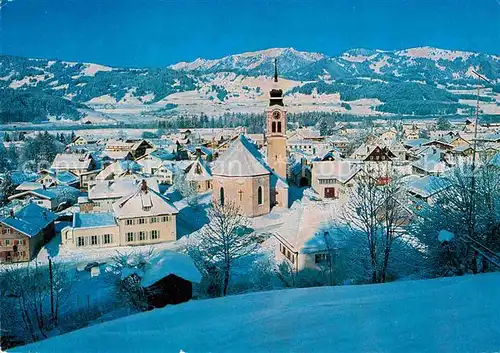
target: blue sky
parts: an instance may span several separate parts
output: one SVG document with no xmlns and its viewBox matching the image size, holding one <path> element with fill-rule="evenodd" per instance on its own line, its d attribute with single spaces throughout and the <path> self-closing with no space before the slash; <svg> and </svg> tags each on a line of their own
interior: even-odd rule
<svg viewBox="0 0 500 353">
<path fill-rule="evenodd" d="M 275 47 L 293 47 L 299 50 L 316 51 L 331 55 L 337 55 L 346 50 L 359 47 L 389 50 L 428 45 L 442 48 L 467 50 L 500 54 L 500 0 L 337 0 L 317 1 L 311 0 L 291 1 L 167 0 L 15 0 L 8 2 L 4 0 L 0 11 L 0 53 L 32 57 L 55 58 L 71 61 L 94 62 L 116 66 L 137 67 L 161 67 L 180 61 L 191 61 L 198 57 L 217 58 L 231 54 Z"/>
</svg>

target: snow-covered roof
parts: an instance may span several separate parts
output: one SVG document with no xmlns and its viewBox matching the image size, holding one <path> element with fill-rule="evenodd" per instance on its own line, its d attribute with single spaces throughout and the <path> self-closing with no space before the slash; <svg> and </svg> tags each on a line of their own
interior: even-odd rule
<svg viewBox="0 0 500 353">
<path fill-rule="evenodd" d="M 133 157 L 132 156 L 130 152 L 131 151 L 107 151 L 107 150 L 102 153 L 111 160 L 121 160 L 129 158 Z"/>
<path fill-rule="evenodd" d="M 35 190 L 43 187 L 41 183 L 37 182 L 30 182 L 26 181 L 22 183 L 17 187 L 16 188 L 17 191 L 22 191 Z"/>
<path fill-rule="evenodd" d="M 323 235 L 325 231 L 332 232 L 332 220 L 341 212 L 337 203 L 325 203 L 309 201 L 304 199 L 302 202 L 294 202 L 290 209 L 285 211 L 281 216 L 286 220 L 280 227 L 276 229 L 275 233 L 279 239 L 282 239 L 300 253 L 308 253 L 321 251 L 325 251 L 325 244 L 323 240 Z"/>
<path fill-rule="evenodd" d="M 210 170 L 206 164 L 199 158 L 197 160 L 192 163 L 188 170 L 186 174 L 186 180 L 189 181 L 203 181 L 212 180 L 212 174 Z"/>
<path fill-rule="evenodd" d="M 237 176 L 241 177 L 263 175 L 270 174 L 270 169 L 264 161 L 263 162 L 262 156 L 255 146 L 242 134 L 234 140 L 229 148 L 214 164 L 212 171 L 213 175 L 228 176 Z"/>
<path fill-rule="evenodd" d="M 102 180 L 111 179 L 115 177 L 118 177 L 123 174 L 129 172 L 136 173 L 134 172 L 138 172 L 143 168 L 137 162 L 129 160 L 119 160 L 109 165 L 96 175 L 96 180 Z"/>
<path fill-rule="evenodd" d="M 488 161 L 488 165 L 493 166 L 500 168 L 500 152 L 498 152 Z"/>
<path fill-rule="evenodd" d="M 57 215 L 50 211 L 33 203 L 30 203 L 15 213 L 13 218 L 10 216 L 4 219 L 0 220 L 0 222 L 30 237 L 37 235 L 39 233 L 51 223 L 57 219 Z"/>
<path fill-rule="evenodd" d="M 86 170 L 90 168 L 93 160 L 91 153 L 60 153 L 56 155 L 56 156 L 52 164 L 52 169 L 57 170 Z"/>
<path fill-rule="evenodd" d="M 73 219 L 73 228 L 88 228 L 103 227 L 107 227 L 116 225 L 115 219 L 112 213 L 105 212 L 99 213 L 85 213 L 75 212 Z"/>
<path fill-rule="evenodd" d="M 113 181 L 99 181 L 89 189 L 88 194 L 89 199 L 93 200 L 115 198 L 120 198 L 134 193 L 139 185 L 140 181 L 132 179 L 121 179 Z M 146 181 L 149 187 L 158 192 L 159 188 L 156 178 L 147 178 Z"/>
<path fill-rule="evenodd" d="M 408 182 L 408 191 L 423 198 L 426 198 L 436 194 L 450 186 L 450 183 L 444 179 L 436 176 L 425 176 L 425 177 L 414 179 Z"/>
<path fill-rule="evenodd" d="M 79 182 L 79 177 L 72 173 L 68 171 L 62 171 L 58 172 L 55 176 L 57 183 L 60 184 L 69 185 L 74 184 Z"/>
<path fill-rule="evenodd" d="M 177 208 L 164 196 L 159 193 L 148 186 L 144 187 L 142 181 L 135 192 L 118 200 L 112 205 L 115 216 L 120 219 L 163 215 L 177 214 L 178 212 Z"/>
<path fill-rule="evenodd" d="M 72 201 L 76 201 L 80 191 L 72 187 L 64 185 L 55 186 L 55 187 L 45 188 L 40 188 L 38 189 L 25 191 L 21 193 L 10 196 L 9 200 L 21 197 L 28 195 L 32 195 L 38 197 L 42 199 L 55 200 L 58 205 L 63 202 Z"/>
<path fill-rule="evenodd" d="M 201 275 L 191 259 L 188 255 L 170 251 L 164 251 L 150 261 L 150 265 L 144 270 L 141 282 L 142 287 L 148 287 L 162 279 L 172 274 L 191 282 L 198 283 L 201 281 Z"/>
<path fill-rule="evenodd" d="M 348 161 L 314 161 L 312 167 L 314 174 L 317 179 L 336 179 L 343 184 L 347 182 L 358 173 L 360 169 L 355 164 Z"/>
</svg>

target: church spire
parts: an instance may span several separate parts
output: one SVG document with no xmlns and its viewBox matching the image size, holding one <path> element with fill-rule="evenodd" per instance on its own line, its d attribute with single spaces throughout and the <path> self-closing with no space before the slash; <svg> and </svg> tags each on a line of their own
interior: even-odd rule
<svg viewBox="0 0 500 353">
<path fill-rule="evenodd" d="M 277 58 L 275 58 L 274 61 L 274 66 L 275 70 L 274 77 L 274 82 L 278 82 L 278 75 L 277 62 Z"/>
<path fill-rule="evenodd" d="M 279 88 L 278 83 L 278 75 L 277 62 L 277 58 L 275 58 L 274 63 L 274 82 L 273 87 L 270 92 L 270 106 L 274 105 L 278 105 L 283 106 L 283 91 Z"/>
</svg>

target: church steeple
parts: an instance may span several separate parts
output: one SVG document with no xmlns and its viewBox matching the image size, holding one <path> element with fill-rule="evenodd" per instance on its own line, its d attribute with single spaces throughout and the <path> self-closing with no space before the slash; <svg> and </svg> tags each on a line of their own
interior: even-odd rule
<svg viewBox="0 0 500 353">
<path fill-rule="evenodd" d="M 277 62 L 277 58 L 275 58 L 274 63 L 275 72 L 274 77 L 274 82 L 276 82 L 277 84 L 278 80 L 278 75 Z"/>
<path fill-rule="evenodd" d="M 270 102 L 269 106 L 277 105 L 281 106 L 285 105 L 283 103 L 283 91 L 279 88 L 278 83 L 278 75 L 277 60 L 275 57 L 274 64 L 274 82 L 273 87 L 270 92 Z"/>
</svg>

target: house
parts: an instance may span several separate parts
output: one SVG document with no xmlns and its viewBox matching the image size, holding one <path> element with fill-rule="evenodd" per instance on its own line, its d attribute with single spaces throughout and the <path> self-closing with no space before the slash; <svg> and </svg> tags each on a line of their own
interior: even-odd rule
<svg viewBox="0 0 500 353">
<path fill-rule="evenodd" d="M 44 187 L 65 186 L 70 186 L 75 188 L 79 188 L 80 184 L 80 178 L 76 175 L 69 171 L 61 170 L 62 171 L 48 170 L 43 170 L 39 172 L 40 176 L 37 181 L 39 183 Z"/>
<path fill-rule="evenodd" d="M 96 168 L 96 162 L 94 158 L 91 153 L 58 153 L 55 158 L 52 164 L 51 169 L 57 173 L 63 171 L 70 172 L 76 175 L 88 172 Z"/>
<path fill-rule="evenodd" d="M 432 204 L 436 195 L 448 188 L 451 184 L 444 179 L 433 175 L 429 175 L 427 176 L 414 178 L 408 181 L 407 186 L 407 190 L 409 194 L 419 199 L 424 201 L 429 204 Z"/>
<path fill-rule="evenodd" d="M 161 254 L 152 259 L 142 274 L 140 283 L 145 292 L 147 299 L 150 308 L 160 308 L 170 304 L 178 304 L 190 300 L 193 295 L 193 284 L 201 283 L 201 275 L 191 259 L 188 255 L 170 251 L 163 251 Z"/>
<path fill-rule="evenodd" d="M 13 195 L 8 198 L 10 201 L 15 200 L 22 200 L 33 203 L 52 211 L 59 211 L 75 204 L 80 193 L 79 190 L 69 186 L 57 186 L 48 188 L 44 187 L 33 190 L 29 190 Z"/>
<path fill-rule="evenodd" d="M 175 151 L 172 151 L 163 149 L 159 149 L 141 157 L 136 160 L 136 163 L 141 166 L 142 172 L 146 174 L 154 174 L 158 169 L 164 162 L 175 161 L 176 159 L 176 155 Z"/>
<path fill-rule="evenodd" d="M 136 192 L 124 197 L 113 204 L 113 213 L 120 229 L 120 240 L 122 245 L 140 245 L 151 244 L 168 241 L 174 241 L 177 239 L 176 224 L 176 217 L 178 210 L 170 202 L 167 198 L 148 186 L 147 182 L 143 180 Z"/>
<path fill-rule="evenodd" d="M 287 150 L 301 150 L 308 153 L 315 155 L 318 153 L 322 154 L 331 147 L 330 143 L 326 141 L 325 137 L 321 137 L 318 132 L 309 128 L 300 128 L 288 134 L 286 142 L 287 146 Z"/>
<path fill-rule="evenodd" d="M 99 181 L 90 187 L 88 193 L 88 201 L 80 205 L 81 212 L 111 212 L 113 203 L 125 196 L 132 194 L 137 188 L 141 181 L 132 179 L 120 179 L 118 180 L 111 180 Z M 158 184 L 155 178 L 148 178 L 146 181 L 149 187 L 158 192 Z"/>
<path fill-rule="evenodd" d="M 136 159 L 146 154 L 149 150 L 153 150 L 154 146 L 149 142 L 143 139 L 120 139 L 116 140 L 108 140 L 105 147 L 105 151 L 110 157 L 114 156 L 115 158 L 120 159 L 124 159 L 125 153 L 123 152 L 130 152 L 131 156 Z M 121 152 L 121 154 L 114 154 L 118 152 Z M 122 156 L 123 158 L 116 158 Z"/>
<path fill-rule="evenodd" d="M 134 174 L 141 174 L 141 165 L 134 161 L 128 160 L 120 160 L 112 163 L 107 166 L 98 173 L 95 177 L 95 181 L 106 180 L 111 180 L 129 178 L 134 178 Z"/>
<path fill-rule="evenodd" d="M 341 154 L 344 158 L 349 144 L 349 139 L 344 136 L 331 136 L 327 138 L 328 143 L 341 153 Z"/>
<path fill-rule="evenodd" d="M 319 194 L 321 198 L 331 198 L 336 199 L 341 198 L 345 201 L 349 194 L 349 190 L 352 189 L 355 184 L 354 178 L 361 169 L 354 163 L 350 161 L 346 161 L 337 156 L 335 158 L 329 153 L 320 160 L 312 162 L 311 171 L 311 186 L 314 191 Z"/>
<path fill-rule="evenodd" d="M 73 248 L 111 247 L 120 245 L 120 239 L 119 228 L 113 214 L 110 212 L 92 213 L 84 213 L 76 212 L 73 217 L 72 227 L 64 227 L 61 233 L 61 243 L 64 247 Z"/>
<path fill-rule="evenodd" d="M 132 193 L 121 198 L 112 204 L 111 211 L 107 212 L 85 213 L 76 213 L 72 226 L 66 227 L 61 231 L 63 245 L 73 248 L 85 248 L 117 246 L 144 245 L 176 240 L 177 235 L 176 228 L 176 217 L 178 210 L 161 194 L 148 186 L 144 179 Z"/>
<path fill-rule="evenodd" d="M 336 256 L 343 247 L 342 236 L 336 233 L 334 228 L 331 227 L 330 221 L 336 213 L 341 212 L 338 204 L 316 202 L 312 201 L 306 201 L 302 204 L 294 204 L 291 209 L 281 216 L 288 220 L 271 232 L 276 239 L 275 257 L 277 263 L 285 262 L 295 274 L 304 271 L 323 271 L 327 265 L 332 256 Z"/>
<path fill-rule="evenodd" d="M 454 165 L 450 159 L 445 153 L 435 148 L 429 147 L 419 155 L 419 159 L 411 164 L 413 173 L 419 175 L 441 175 L 451 167 Z"/>
<path fill-rule="evenodd" d="M 202 146 L 197 146 L 189 145 L 185 147 L 189 159 L 194 160 L 200 158 L 206 161 L 210 161 L 213 159 L 212 152 L 209 148 Z"/>
<path fill-rule="evenodd" d="M 10 216 L 0 220 L 0 263 L 29 261 L 34 258 L 42 246 L 50 240 L 55 234 L 54 225 L 57 215 L 44 208 L 32 203 L 29 203 L 17 212 L 11 212 Z"/>
<path fill-rule="evenodd" d="M 76 146 L 80 146 L 92 144 L 97 144 L 98 140 L 89 139 L 83 136 L 77 136 L 72 142 L 72 144 Z"/>
<path fill-rule="evenodd" d="M 212 189 L 212 183 L 213 179 L 212 174 L 209 168 L 203 160 L 199 158 L 189 166 L 186 172 L 186 180 L 192 187 L 196 192 L 201 193 L 205 192 Z"/>
</svg>

